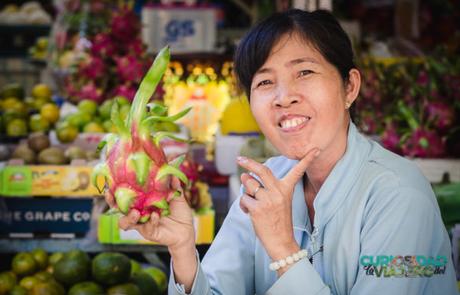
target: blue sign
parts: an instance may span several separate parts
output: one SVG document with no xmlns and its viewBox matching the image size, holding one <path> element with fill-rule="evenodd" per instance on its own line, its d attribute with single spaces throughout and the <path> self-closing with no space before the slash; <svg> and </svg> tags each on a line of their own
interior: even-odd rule
<svg viewBox="0 0 460 295">
<path fill-rule="evenodd" d="M 19 233 L 66 233 L 83 234 L 87 232 L 90 228 L 92 205 L 92 199 L 76 199 L 54 198 L 0 198 L 0 234 Z"/>
<path fill-rule="evenodd" d="M 195 20 L 172 20 L 166 25 L 165 29 L 166 33 L 165 41 L 166 43 L 175 42 L 179 39 L 186 37 L 192 36 L 195 34 L 194 21 Z"/>
</svg>

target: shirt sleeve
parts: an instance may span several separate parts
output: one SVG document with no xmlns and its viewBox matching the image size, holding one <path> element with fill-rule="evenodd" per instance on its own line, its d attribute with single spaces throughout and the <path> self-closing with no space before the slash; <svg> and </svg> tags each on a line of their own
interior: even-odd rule
<svg viewBox="0 0 460 295">
<path fill-rule="evenodd" d="M 305 258 L 297 262 L 283 274 L 267 292 L 266 295 L 283 295 L 287 294 L 294 295 L 324 295 L 331 294 L 329 287 L 324 283 L 318 273 L 313 267 L 309 260 Z"/>
<path fill-rule="evenodd" d="M 254 262 L 255 234 L 250 220 L 247 214 L 244 213 L 239 206 L 239 198 L 233 204 L 222 226 L 202 261 L 198 266 L 195 279 L 191 291 L 190 295 L 225 294 L 255 294 L 254 279 Z M 182 295 L 186 294 L 181 286 L 175 283 L 173 269 L 171 263 L 171 272 L 168 291 L 168 294 Z"/>
<path fill-rule="evenodd" d="M 361 242 L 360 261 L 364 256 L 373 258 L 375 263 L 378 256 L 396 256 L 408 257 L 412 256 L 435 257 L 445 257 L 447 261 L 444 273 L 435 274 L 425 271 L 427 265 L 421 267 L 415 267 L 407 261 L 411 268 L 404 266 L 401 258 L 394 267 L 388 266 L 388 270 L 377 267 L 370 273 L 364 269 L 364 265 L 360 264 L 357 272 L 356 280 L 349 293 L 353 295 L 360 294 L 458 294 L 451 256 L 450 241 L 441 218 L 439 209 L 434 195 L 409 187 L 383 191 L 369 202 L 368 209 L 363 217 L 363 221 L 361 233 Z M 393 270 L 403 275 L 397 276 Z M 425 275 L 414 275 L 418 272 Z"/>
</svg>

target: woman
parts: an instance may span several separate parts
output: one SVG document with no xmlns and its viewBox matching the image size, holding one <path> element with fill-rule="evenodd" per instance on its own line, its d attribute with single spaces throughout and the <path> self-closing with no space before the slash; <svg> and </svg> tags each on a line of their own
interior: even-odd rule
<svg viewBox="0 0 460 295">
<path fill-rule="evenodd" d="M 362 136 L 350 120 L 349 110 L 359 92 L 361 77 L 353 62 L 353 54 L 349 39 L 331 14 L 323 11 L 308 12 L 292 10 L 285 13 L 275 14 L 252 29 L 242 41 L 235 56 L 236 75 L 250 99 L 251 110 L 263 133 L 283 156 L 268 159 L 264 166 L 248 158 L 239 158 L 237 163 L 250 172 L 241 176 L 242 195 L 233 206 L 201 264 L 196 253 L 191 211 L 183 197 L 175 199 L 171 205 L 171 216 L 159 218 L 155 213 L 147 224 L 136 224 L 139 217 L 135 212 L 120 221 L 120 227 L 137 229 L 145 238 L 168 246 L 172 258 L 169 294 L 420 294 L 457 294 L 449 240 L 441 219 L 439 209 L 429 183 L 412 164 Z M 178 181 L 174 180 L 173 185 L 179 189 Z"/>
</svg>

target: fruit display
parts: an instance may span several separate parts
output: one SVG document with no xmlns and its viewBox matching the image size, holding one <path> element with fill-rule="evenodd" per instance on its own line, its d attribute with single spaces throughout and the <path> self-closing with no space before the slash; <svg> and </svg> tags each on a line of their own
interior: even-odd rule
<svg viewBox="0 0 460 295">
<path fill-rule="evenodd" d="M 52 101 L 52 92 L 48 85 L 40 83 L 34 86 L 31 92 L 31 96 L 26 96 L 24 88 L 18 84 L 14 83 L 5 85 L 0 89 L 0 112 L 1 116 L 0 123 L 0 130 L 5 132 L 8 137 L 15 138 L 27 136 L 31 132 L 41 131 L 46 132 L 53 128 L 60 115 L 59 107 Z"/>
<path fill-rule="evenodd" d="M 29 57 L 35 60 L 39 60 L 46 61 L 48 45 L 48 38 L 46 37 L 39 37 L 33 46 L 29 48 Z"/>
<path fill-rule="evenodd" d="M 124 122 L 120 116 L 118 103 L 113 105 L 111 113 L 112 121 L 118 130 L 118 134 L 108 134 L 101 143 L 101 147 L 106 145 L 106 161 L 99 164 L 94 168 L 92 180 L 94 186 L 98 186 L 97 179 L 99 175 L 104 176 L 109 188 L 110 193 L 114 196 L 118 210 L 125 215 L 131 210 L 139 210 L 141 217 L 139 222 L 146 222 L 154 211 L 162 215 L 169 215 L 168 199 L 173 191 L 170 184 L 172 175 L 177 176 L 184 184 L 188 182 L 186 175 L 178 168 L 181 163 L 182 157 L 172 164 L 168 163 L 166 156 L 160 145 L 160 140 L 166 136 L 176 140 L 181 140 L 168 132 L 152 132 L 151 125 L 157 122 L 173 122 L 186 114 L 189 109 L 183 111 L 173 116 L 166 116 L 166 109 L 160 105 L 151 102 L 147 113 L 147 104 L 168 65 L 170 55 L 168 47 L 162 49 L 144 78 L 136 95 L 127 118 Z M 97 188 L 102 191 L 101 187 Z"/>
<path fill-rule="evenodd" d="M 165 294 L 167 286 L 167 275 L 159 268 L 148 265 L 144 267 L 124 254 L 115 252 L 104 252 L 96 255 L 92 258 L 86 253 L 80 250 L 71 250 L 67 252 L 58 252 L 50 254 L 39 248 L 31 251 L 18 253 L 12 258 L 11 269 L 0 272 L 0 295 L 15 294 L 38 295 L 99 295 L 103 294 L 150 295 L 156 295 Z M 135 269 L 131 268 L 134 264 L 139 266 Z"/>
<path fill-rule="evenodd" d="M 119 112 L 122 119 L 126 118 L 130 109 L 130 102 L 125 97 L 119 96 L 107 100 L 99 105 L 91 99 L 82 99 L 77 105 L 76 111 L 69 114 L 61 118 L 56 124 L 56 128 L 55 128 L 57 139 L 62 143 L 71 143 L 76 140 L 79 134 L 84 133 L 114 133 L 118 132 L 110 118 L 110 113 L 112 106 L 116 101 L 119 106 Z"/>
<path fill-rule="evenodd" d="M 19 7 L 17 5 L 13 4 L 6 5 L 0 12 L 0 23 L 3 24 L 15 25 L 32 24 L 50 24 L 52 19 L 50 15 L 41 7 L 40 3 L 33 1 L 29 1 L 24 3 Z"/>
<path fill-rule="evenodd" d="M 3 160 L 14 159 L 23 159 L 24 164 L 31 165 L 37 164 L 48 165 L 63 165 L 70 164 L 72 160 L 76 160 L 79 159 L 87 161 L 92 161 L 97 159 L 97 155 L 92 151 L 87 151 L 80 147 L 75 145 L 72 145 L 65 148 L 58 146 L 51 146 L 50 140 L 48 135 L 42 132 L 30 133 L 26 141 L 21 142 L 13 148 L 2 146 L 5 150 L 6 156 Z"/>
<path fill-rule="evenodd" d="M 90 4 L 82 1 L 75 1 L 70 5 L 63 5 L 59 11 L 60 29 L 53 32 L 50 41 L 56 45 L 51 52 L 51 63 L 58 73 L 67 73 L 61 77 L 64 95 L 72 102 L 76 104 L 83 99 L 89 99 L 101 103 L 107 99 L 120 95 L 132 100 L 141 80 L 151 61 L 141 37 L 141 25 L 140 20 L 133 8 L 132 2 L 100 0 Z M 84 27 L 84 34 L 81 33 Z"/>
</svg>

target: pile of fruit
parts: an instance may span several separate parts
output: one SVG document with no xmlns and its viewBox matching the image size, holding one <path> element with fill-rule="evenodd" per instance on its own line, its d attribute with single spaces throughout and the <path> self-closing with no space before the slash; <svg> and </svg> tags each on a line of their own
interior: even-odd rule
<svg viewBox="0 0 460 295">
<path fill-rule="evenodd" d="M 29 48 L 29 55 L 31 59 L 35 60 L 46 61 L 48 45 L 48 37 L 39 37 L 33 46 Z"/>
<path fill-rule="evenodd" d="M 167 276 L 162 270 L 156 267 L 142 268 L 138 262 L 121 253 L 109 252 L 100 253 L 92 259 L 86 253 L 79 250 L 72 250 L 66 253 L 58 252 L 49 255 L 42 249 L 36 249 L 30 252 L 23 252 L 16 254 L 11 263 L 11 270 L 0 272 L 0 295 L 19 295 L 23 294 L 28 295 L 97 295 L 105 294 L 120 295 L 150 295 L 165 294 L 167 286 Z"/>
<path fill-rule="evenodd" d="M 120 112 L 123 118 L 126 117 L 130 109 L 130 103 L 125 97 L 118 97 L 115 99 L 111 99 L 107 100 L 99 106 L 97 103 L 91 100 L 83 100 L 79 102 L 77 106 L 78 110 L 67 115 L 60 120 L 56 125 L 56 135 L 60 142 L 67 143 L 74 141 L 79 133 L 103 133 L 114 132 L 116 131 L 110 119 L 110 114 L 113 103 L 116 99 L 120 107 Z"/>
<path fill-rule="evenodd" d="M 73 160 L 79 159 L 87 161 L 97 160 L 99 158 L 95 150 L 86 151 L 79 147 L 74 145 L 70 146 L 65 149 L 57 146 L 51 146 L 50 143 L 49 136 L 41 132 L 36 132 L 29 135 L 26 142 L 21 143 L 12 148 L 7 145 L 0 145 L 0 161 L 6 161 L 12 159 L 22 159 L 26 165 L 36 164 L 53 165 L 58 165 L 69 164 Z"/>
<path fill-rule="evenodd" d="M 58 120 L 60 115 L 59 107 L 52 101 L 52 93 L 50 88 L 45 84 L 36 84 L 33 88 L 30 96 L 25 96 L 24 88 L 18 84 L 7 84 L 0 91 L 0 111 L 1 115 L 0 124 L 0 131 L 10 137 L 20 137 L 25 136 L 30 132 L 42 131 L 45 132 L 50 130 Z"/>
</svg>

